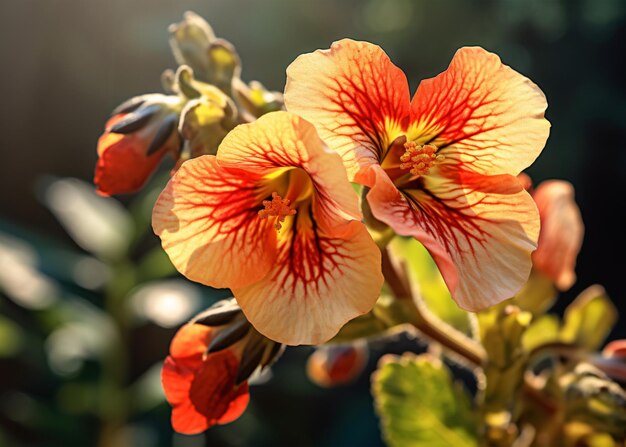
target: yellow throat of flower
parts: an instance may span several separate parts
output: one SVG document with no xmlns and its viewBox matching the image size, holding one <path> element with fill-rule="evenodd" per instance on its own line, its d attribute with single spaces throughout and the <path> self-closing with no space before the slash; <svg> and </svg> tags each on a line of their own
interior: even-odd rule
<svg viewBox="0 0 626 447">
<path fill-rule="evenodd" d="M 266 197 L 271 190 L 271 199 L 261 201 L 264 208 L 257 213 L 261 219 L 275 219 L 275 227 L 277 231 L 281 230 L 287 218 L 296 214 L 297 210 L 302 209 L 311 203 L 313 196 L 314 189 L 312 181 L 309 175 L 301 168 L 293 167 L 279 170 L 267 176 L 263 190 L 266 192 L 262 195 Z"/>
</svg>

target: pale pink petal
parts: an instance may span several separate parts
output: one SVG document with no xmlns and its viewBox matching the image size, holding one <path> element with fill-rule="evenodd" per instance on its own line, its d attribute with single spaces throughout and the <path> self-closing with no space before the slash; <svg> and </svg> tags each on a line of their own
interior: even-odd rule
<svg viewBox="0 0 626 447">
<path fill-rule="evenodd" d="M 573 285 L 576 279 L 575 270 L 576 258 L 581 248 L 584 231 L 584 227 L 579 209 L 574 199 L 574 188 L 569 182 L 554 180 L 541 183 L 534 192 L 533 197 L 537 205 L 541 220 L 541 230 L 537 249 L 533 254 L 534 267 L 541 271 L 553 281 L 560 290 L 567 290 Z"/>
</svg>

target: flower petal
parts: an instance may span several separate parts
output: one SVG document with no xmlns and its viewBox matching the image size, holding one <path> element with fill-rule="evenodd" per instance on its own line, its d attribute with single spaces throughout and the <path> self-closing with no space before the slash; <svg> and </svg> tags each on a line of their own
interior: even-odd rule
<svg viewBox="0 0 626 447">
<path fill-rule="evenodd" d="M 197 368 L 201 362 L 204 353 L 213 335 L 213 328 L 207 326 L 196 324 L 186 324 L 180 328 L 172 340 L 170 347 L 170 356 L 176 359 L 176 362 L 190 369 Z"/>
<path fill-rule="evenodd" d="M 382 169 L 376 168 L 376 183 L 367 198 L 375 217 L 391 226 L 398 234 L 414 237 L 425 245 L 435 260 L 455 300 L 462 308 L 472 311 L 479 310 L 511 297 L 521 288 L 527 279 L 531 268 L 530 254 L 535 248 L 539 230 L 539 219 L 533 200 L 514 177 L 506 175 L 487 177 L 470 172 L 443 167 L 420 180 L 422 184 L 420 188 L 400 192 L 391 182 Z"/>
<path fill-rule="evenodd" d="M 574 188 L 569 182 L 554 180 L 541 183 L 534 192 L 533 197 L 537 205 L 541 219 L 541 230 L 537 249 L 533 254 L 533 263 L 536 268 L 551 278 L 560 290 L 567 290 L 573 285 L 576 279 L 575 270 L 576 259 L 582 244 L 584 228 L 580 211 L 574 200 Z"/>
<path fill-rule="evenodd" d="M 291 345 L 323 343 L 335 335 L 346 322 L 371 310 L 377 299 L 383 282 L 380 252 L 362 222 L 352 221 L 328 226 L 321 220 L 315 221 L 301 209 L 294 217 L 295 223 L 280 240 L 279 254 L 272 269 L 266 277 L 252 285 L 233 289 L 234 295 L 248 319 L 258 331 L 272 340 Z"/>
<path fill-rule="evenodd" d="M 199 369 L 192 373 L 181 367 L 170 356 L 166 359 L 162 372 L 162 380 L 167 399 L 173 407 L 172 414 L 172 425 L 175 431 L 186 434 L 195 434 L 200 433 L 217 424 L 223 424 L 234 421 L 244 412 L 249 400 L 248 387 L 247 382 L 235 387 L 235 379 L 239 365 L 239 360 L 230 351 L 226 350 L 208 356 L 203 362 Z"/>
<path fill-rule="evenodd" d="M 422 81 L 411 103 L 411 113 L 412 129 L 409 133 L 408 139 L 418 139 L 426 132 L 430 141 L 442 149 L 438 152 L 446 157 L 445 163 L 463 163 L 464 169 L 487 175 L 509 174 L 516 175 L 534 161 L 543 148 L 549 133 L 549 122 L 543 117 L 547 104 L 544 94 L 533 82 L 502 63 L 498 56 L 478 47 L 459 49 L 447 70 L 434 78 Z"/>
<path fill-rule="evenodd" d="M 264 173 L 281 168 L 301 168 L 308 174 L 320 199 L 317 203 L 328 213 L 343 219 L 361 219 L 358 197 L 349 183 L 340 157 L 334 152 L 327 148 L 318 135 L 313 125 L 295 114 L 287 112 L 274 112 L 261 116 L 255 123 L 241 125 L 227 135 L 220 146 L 217 156 L 220 166 L 235 167 L 259 173 Z"/>
<path fill-rule="evenodd" d="M 351 180 L 361 182 L 360 173 L 370 164 L 378 164 L 383 153 L 395 138 L 402 134 L 408 118 L 410 98 L 407 79 L 403 72 L 391 62 L 388 56 L 379 46 L 369 43 L 343 39 L 332 44 L 331 48 L 299 56 L 287 69 L 287 83 L 285 89 L 285 102 L 287 109 L 302 116 L 313 123 L 324 141 L 341 155 Z"/>
<path fill-rule="evenodd" d="M 235 381 L 239 365 L 239 359 L 232 351 L 224 350 L 204 357 L 213 329 L 202 325 L 187 324 L 178 331 L 171 343 L 170 354 L 165 361 L 162 371 L 162 382 L 167 400 L 173 406 L 172 424 L 175 431 L 186 434 L 194 434 L 202 432 L 214 425 L 228 423 L 238 418 L 246 408 L 249 398 L 247 383 L 235 387 Z"/>
<path fill-rule="evenodd" d="M 259 175 L 250 172 L 219 167 L 215 156 L 203 156 L 184 162 L 157 199 L 153 212 L 153 229 L 161 238 L 163 246 L 175 267 L 189 279 L 214 287 L 233 287 L 246 285 L 265 276 L 273 263 L 276 251 L 275 246 L 276 233 L 270 221 L 257 217 L 261 199 L 257 190 Z"/>
</svg>

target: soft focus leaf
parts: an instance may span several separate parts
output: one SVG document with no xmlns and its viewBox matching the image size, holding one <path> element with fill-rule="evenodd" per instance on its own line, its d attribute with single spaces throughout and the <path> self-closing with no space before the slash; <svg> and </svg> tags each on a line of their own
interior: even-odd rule
<svg viewBox="0 0 626 447">
<path fill-rule="evenodd" d="M 109 315 L 87 301 L 76 297 L 68 298 L 59 303 L 56 309 L 60 323 L 48 337 L 45 342 L 45 346 L 48 362 L 53 371 L 62 376 L 71 376 L 80 371 L 85 360 L 92 359 L 101 359 L 110 348 L 111 344 L 119 342 L 119 336 Z"/>
<path fill-rule="evenodd" d="M 94 186 L 77 179 L 68 178 L 49 181 L 45 187 L 42 197 L 43 202 L 55 216 L 78 245 L 104 259 L 117 259 L 126 252 L 133 234 L 133 227 L 129 215 L 120 203 L 114 199 L 102 197 L 96 194 Z"/>
<path fill-rule="evenodd" d="M 527 282 L 514 298 L 512 302 L 523 310 L 530 312 L 534 315 L 539 315 L 545 313 L 554 303 L 557 297 L 557 291 L 552 281 L 541 272 L 533 270 Z"/>
<path fill-rule="evenodd" d="M 558 317 L 554 315 L 541 315 L 530 324 L 522 336 L 522 344 L 527 351 L 530 351 L 541 345 L 559 341 L 559 337 L 560 323 Z"/>
<path fill-rule="evenodd" d="M 137 268 L 138 276 L 140 281 L 145 281 L 164 278 L 176 274 L 177 271 L 171 262 L 167 254 L 160 245 L 159 245 L 147 253 L 141 260 Z"/>
<path fill-rule="evenodd" d="M 567 308 L 564 315 L 564 320 L 563 327 L 561 331 L 561 338 L 564 342 L 577 344 L 591 350 L 598 349 L 612 329 L 616 322 L 618 317 L 616 308 L 607 296 L 604 289 L 600 286 L 594 285 L 582 292 Z"/>
<path fill-rule="evenodd" d="M 38 310 L 47 308 L 57 301 L 59 294 L 59 288 L 57 283 L 38 271 L 36 266 L 39 261 L 36 251 L 25 242 L 7 235 L 0 233 L 0 288 L 8 297 L 21 306 L 29 309 Z"/>
<path fill-rule="evenodd" d="M 428 446 L 453 447 L 477 446 L 475 422 L 470 402 L 464 390 L 453 382 L 449 371 L 440 361 L 428 355 L 417 356 L 406 353 L 403 357 L 388 355 L 384 357 L 379 364 L 379 368 L 372 377 L 372 385 L 377 411 L 381 419 L 384 438 L 390 447 L 424 447 Z"/>
<path fill-rule="evenodd" d="M 406 262 L 410 273 L 410 280 L 416 282 L 421 293 L 424 301 L 431 312 L 448 324 L 467 335 L 471 337 L 472 329 L 469 314 L 465 311 L 459 308 L 453 300 L 449 291 L 434 261 L 422 244 L 412 238 L 404 238 L 396 237 L 389 243 L 389 248 L 394 256 L 399 257 Z"/>
<path fill-rule="evenodd" d="M 0 315 L 0 358 L 5 357 L 10 357 L 16 355 L 21 349 L 23 347 L 25 334 L 19 326 L 7 318 Z"/>
<path fill-rule="evenodd" d="M 139 321 L 148 320 L 160 326 L 168 328 L 177 326 L 191 318 L 198 310 L 201 303 L 200 291 L 197 286 L 186 281 L 180 280 L 165 280 L 146 283 L 132 292 L 129 303 L 135 316 Z"/>
<path fill-rule="evenodd" d="M 132 402 L 134 411 L 138 412 L 144 412 L 149 410 L 164 402 L 165 398 L 161 382 L 161 376 L 162 362 L 158 362 L 152 366 L 131 385 L 130 390 L 133 397 Z"/>
</svg>

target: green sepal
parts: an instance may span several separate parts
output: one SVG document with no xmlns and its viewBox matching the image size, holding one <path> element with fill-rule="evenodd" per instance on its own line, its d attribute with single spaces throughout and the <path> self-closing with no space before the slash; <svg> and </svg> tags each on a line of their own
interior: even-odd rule
<svg viewBox="0 0 626 447">
<path fill-rule="evenodd" d="M 592 350 L 599 348 L 617 321 L 618 316 L 616 308 L 606 295 L 604 288 L 595 284 L 584 291 L 569 305 L 565 311 L 560 337 L 563 342 L 577 345 Z"/>
</svg>

